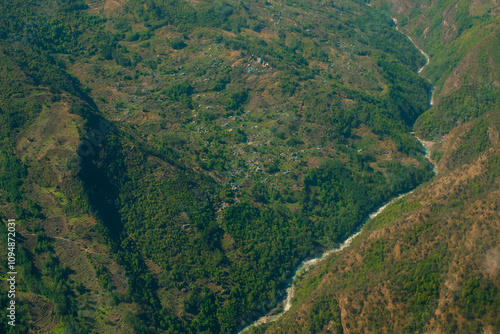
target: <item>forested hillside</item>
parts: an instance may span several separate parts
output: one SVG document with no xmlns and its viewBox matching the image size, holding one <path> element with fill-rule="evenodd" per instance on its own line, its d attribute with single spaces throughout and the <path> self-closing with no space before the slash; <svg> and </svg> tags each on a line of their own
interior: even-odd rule
<svg viewBox="0 0 500 334">
<path fill-rule="evenodd" d="M 434 105 L 415 121 L 415 135 L 427 140 L 431 158 L 439 171 L 436 177 L 367 223 L 363 231 L 350 247 L 334 255 L 298 281 L 293 308 L 276 322 L 254 328 L 254 332 L 307 333 L 496 333 L 500 330 L 499 225 L 500 192 L 499 137 L 500 130 L 499 79 L 499 6 L 495 1 L 442 1 L 430 3 L 425 1 L 378 1 L 370 5 L 396 18 L 400 29 L 406 33 L 430 55 L 430 64 L 420 73 L 435 85 Z"/>
<path fill-rule="evenodd" d="M 362 1 L 283 1 L 84 0 L 14 1 L 0 4 L 0 209 L 3 220 L 16 219 L 18 305 L 15 329 L 2 322 L 1 332 L 72 333 L 234 333 L 281 302 L 287 281 L 300 261 L 348 238 L 380 204 L 431 179 L 434 175 L 418 140 L 411 133 L 415 124 L 417 135 L 432 139 L 473 118 L 458 151 L 444 143 L 432 156 L 451 171 L 481 157 L 494 171 L 495 161 L 483 156 L 495 140 L 498 81 L 491 81 L 488 72 L 471 69 L 470 86 L 481 78 L 485 96 L 465 118 L 453 118 L 457 108 L 437 109 L 438 104 L 453 106 L 445 98 L 448 85 L 438 80 L 449 73 L 439 68 L 449 66 L 439 61 L 448 55 L 432 41 L 431 65 L 418 75 L 426 60 L 407 37 L 397 31 L 386 7 L 368 6 Z M 476 49 L 486 67 L 498 65 L 493 32 L 482 43 L 492 49 Z M 5 320 L 7 302 L 6 268 L 2 267 L 0 313 Z M 496 179 L 477 180 L 478 197 L 494 191 Z M 480 29 L 496 29 L 496 22 L 491 15 L 482 19 Z M 431 83 L 436 83 L 437 105 L 429 110 Z M 469 99 L 465 86 L 458 85 L 456 98 Z M 489 303 L 480 316 L 493 319 Z M 7 243 L 2 242 L 0 252 L 7 254 Z M 418 25 L 409 19 L 403 28 Z M 462 41 L 453 35 L 447 43 Z M 480 279 L 470 287 L 486 285 Z M 486 287 L 494 296 L 494 284 Z"/>
</svg>

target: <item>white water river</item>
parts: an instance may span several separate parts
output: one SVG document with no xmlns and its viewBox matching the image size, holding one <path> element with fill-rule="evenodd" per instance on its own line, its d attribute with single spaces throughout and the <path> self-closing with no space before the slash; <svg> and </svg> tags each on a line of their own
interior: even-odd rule
<svg viewBox="0 0 500 334">
<path fill-rule="evenodd" d="M 278 319 L 292 307 L 292 300 L 295 294 L 295 282 L 297 277 L 314 265 L 325 259 L 330 255 L 338 252 L 350 246 L 353 240 L 361 233 L 363 225 L 370 219 L 374 218 L 386 209 L 386 208 L 399 199 L 413 192 L 413 189 L 412 191 L 402 194 L 392 199 L 373 212 L 369 216 L 361 226 L 359 230 L 337 247 L 328 250 L 316 257 L 304 260 L 295 271 L 293 276 L 289 281 L 286 291 L 287 296 L 283 303 L 240 331 L 239 333 L 244 333 L 253 327 L 264 323 L 276 321 Z M 408 38 L 414 45 L 426 58 L 426 62 L 418 71 L 419 74 L 429 64 L 430 58 L 423 50 L 418 47 L 410 37 L 406 35 Z M 427 143 L 415 136 L 426 150 L 426 157 L 430 162 L 430 155 Z M 434 90 L 432 89 L 431 94 L 430 105 L 433 106 L 433 100 Z M 401 32 L 397 25 L 397 21 L 394 17 L 393 20 L 396 24 L 396 29 Z M 281 312 L 274 314 L 280 307 L 283 307 Z M 433 164 L 433 171 L 437 174 L 437 170 Z"/>
</svg>

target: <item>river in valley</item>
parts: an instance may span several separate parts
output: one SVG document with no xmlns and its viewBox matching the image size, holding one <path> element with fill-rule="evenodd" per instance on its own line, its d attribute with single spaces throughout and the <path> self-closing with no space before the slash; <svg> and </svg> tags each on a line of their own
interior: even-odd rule
<svg viewBox="0 0 500 334">
<path fill-rule="evenodd" d="M 255 321 L 251 324 L 243 329 L 239 333 L 247 332 L 252 327 L 265 323 L 274 321 L 278 319 L 292 307 L 292 300 L 295 294 L 295 283 L 297 278 L 311 267 L 325 259 L 330 255 L 338 252 L 350 246 L 353 240 L 361 233 L 363 225 L 370 219 L 374 218 L 382 212 L 389 206 L 396 201 L 401 198 L 408 195 L 414 191 L 412 191 L 402 194 L 390 200 L 368 216 L 357 232 L 353 234 L 346 240 L 337 247 L 327 250 L 318 256 L 304 260 L 295 271 L 293 277 L 288 280 L 288 286 L 286 290 L 286 297 L 280 305 Z M 438 173 L 436 168 L 430 159 L 429 142 L 422 141 L 422 140 L 415 136 L 420 142 L 425 149 L 425 156 L 432 163 L 434 172 Z M 418 47 L 410 37 L 406 35 L 408 38 L 415 46 L 426 58 L 426 63 L 418 70 L 419 75 L 425 67 L 429 64 L 430 60 L 429 56 L 424 51 Z M 430 93 L 430 105 L 432 106 L 434 101 L 433 100 L 434 90 L 432 89 Z M 396 25 L 396 29 L 402 33 L 397 26 L 397 21 L 394 17 L 393 20 Z"/>
</svg>

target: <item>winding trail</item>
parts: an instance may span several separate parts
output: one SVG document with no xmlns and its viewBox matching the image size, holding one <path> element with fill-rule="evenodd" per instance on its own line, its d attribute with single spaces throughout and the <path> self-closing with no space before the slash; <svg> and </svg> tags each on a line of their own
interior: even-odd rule
<svg viewBox="0 0 500 334">
<path fill-rule="evenodd" d="M 304 260 L 295 271 L 292 278 L 288 279 L 286 293 L 287 297 L 282 303 L 272 310 L 240 331 L 239 333 L 243 333 L 254 327 L 264 323 L 276 321 L 278 319 L 292 307 L 292 300 L 295 295 L 295 284 L 296 278 L 313 266 L 326 258 L 330 255 L 339 252 L 348 247 L 349 247 L 352 242 L 362 231 L 363 226 L 367 221 L 376 217 L 388 207 L 396 201 L 412 193 L 415 190 L 411 190 L 392 199 L 370 214 L 360 226 L 358 230 L 346 240 L 337 247 L 328 250 L 318 256 Z M 430 149 L 433 143 L 424 141 L 416 136 L 415 137 L 425 149 L 425 156 L 430 163 L 432 164 L 434 173 L 437 174 L 437 169 L 434 163 L 430 158 Z M 418 47 L 410 37 L 405 34 L 414 45 L 426 58 L 426 63 L 418 70 L 419 75 L 425 67 L 429 64 L 430 60 L 428 54 Z M 430 105 L 433 106 L 434 89 L 432 87 L 430 101 Z M 404 34 L 397 26 L 397 19 L 392 18 L 396 25 L 396 29 L 400 32 Z M 282 310 L 277 313 L 275 312 L 282 308 Z"/>
</svg>

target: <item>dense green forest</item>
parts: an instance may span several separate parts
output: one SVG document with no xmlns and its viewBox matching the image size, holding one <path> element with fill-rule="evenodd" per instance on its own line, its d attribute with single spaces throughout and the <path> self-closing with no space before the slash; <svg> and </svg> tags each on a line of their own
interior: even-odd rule
<svg viewBox="0 0 500 334">
<path fill-rule="evenodd" d="M 463 163 L 477 166 L 477 161 L 468 158 L 456 164 L 452 173 L 457 173 L 464 179 L 450 183 L 439 175 L 431 182 L 415 191 L 412 196 L 402 198 L 374 219 L 368 221 L 363 230 L 349 250 L 327 260 L 308 276 L 303 276 L 297 283 L 293 308 L 276 322 L 253 328 L 254 333 L 283 332 L 298 333 L 302 332 L 313 333 L 328 326 L 334 333 L 342 333 L 343 328 L 349 328 L 354 332 L 376 332 L 383 328 L 387 331 L 406 333 L 428 332 L 437 328 L 445 333 L 476 333 L 488 329 L 496 330 L 500 325 L 497 315 L 500 309 L 500 290 L 498 286 L 498 276 L 483 262 L 497 255 L 498 224 L 497 211 L 483 208 L 498 205 L 500 167 L 498 155 L 498 143 L 488 142 L 489 152 L 477 151 L 476 156 L 482 153 L 484 164 L 480 173 L 470 175 L 467 168 L 462 169 Z M 500 113 L 487 113 L 475 121 L 480 123 L 487 119 L 491 128 L 500 129 Z M 466 147 L 474 147 L 477 140 L 474 135 L 475 130 L 470 130 L 460 144 Z M 463 147 L 454 152 L 444 156 L 442 162 L 449 160 L 454 163 L 462 154 Z M 436 184 L 444 191 L 435 195 Z M 340 320 L 340 312 L 344 312 L 344 317 Z M 482 132 L 482 137 L 488 137 L 486 132 Z"/>
<path fill-rule="evenodd" d="M 281 300 L 286 281 L 300 261 L 346 239 L 379 205 L 433 177 L 433 171 L 423 156 L 424 150 L 410 132 L 418 116 L 427 111 L 430 84 L 416 73 L 426 60 L 405 36 L 396 31 L 389 16 L 356 1 L 337 2 L 287 1 L 262 2 L 232 1 L 131 1 L 121 2 L 51 1 L 43 4 L 35 0 L 0 5 L 0 40 L 1 208 L 4 219 L 15 217 L 18 222 L 18 268 L 23 279 L 19 286 L 24 305 L 43 298 L 52 315 L 42 318 L 43 311 L 20 306 L 18 326 L 15 330 L 2 323 L 3 331 L 41 330 L 37 320 L 55 332 L 86 333 L 128 330 L 140 333 L 232 333 Z M 63 241 L 77 248 L 76 263 L 64 253 Z M 78 269 L 96 278 L 92 284 Z M 2 285 L 2 311 L 7 302 Z"/>
<path fill-rule="evenodd" d="M 396 15 L 403 28 L 413 27 L 406 30 L 421 42 L 433 60 L 425 70 L 424 75 L 430 79 L 435 85 L 435 93 L 438 99 L 439 108 L 433 108 L 417 121 L 415 129 L 428 139 L 437 138 L 449 132 L 458 125 L 476 118 L 482 115 L 487 111 L 498 107 L 500 100 L 499 91 L 495 83 L 500 51 L 499 35 L 495 33 L 498 22 L 498 11 L 492 1 L 483 1 L 476 3 L 469 1 L 441 1 L 425 12 L 427 20 L 417 23 L 417 17 L 421 15 L 422 9 L 413 7 L 410 12 Z M 441 26 L 443 21 L 454 22 L 453 29 Z M 455 88 L 450 88 L 450 79 L 457 80 L 460 76 L 459 81 L 454 83 Z"/>
<path fill-rule="evenodd" d="M 433 106 L 417 118 L 413 128 L 417 136 L 426 140 L 430 158 L 437 167 L 437 176 L 390 206 L 374 219 L 368 220 L 362 231 L 347 249 L 330 257 L 296 281 L 292 308 L 276 321 L 252 328 L 251 333 L 315 333 L 319 332 L 346 333 L 474 333 L 499 331 L 500 287 L 498 268 L 493 259 L 498 259 L 499 220 L 498 216 L 500 180 L 499 149 L 500 110 L 498 84 L 500 76 L 498 44 L 500 11 L 494 1 L 382 1 L 374 0 L 370 5 L 393 16 L 398 21 L 398 29 L 409 35 L 430 57 L 430 62 L 420 74 L 435 83 Z"/>
</svg>

